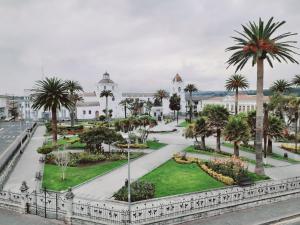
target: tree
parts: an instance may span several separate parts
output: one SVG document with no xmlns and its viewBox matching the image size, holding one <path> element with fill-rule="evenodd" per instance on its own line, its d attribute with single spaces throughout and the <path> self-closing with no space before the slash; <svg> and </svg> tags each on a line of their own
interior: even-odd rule
<svg viewBox="0 0 300 225">
<path fill-rule="evenodd" d="M 64 150 L 66 149 L 57 149 L 59 150 L 55 151 L 55 162 L 60 169 L 61 171 L 61 178 L 63 182 L 65 179 L 65 173 L 68 165 L 70 161 L 70 157 L 69 153 Z"/>
<path fill-rule="evenodd" d="M 163 99 L 165 99 L 169 97 L 169 96 L 168 92 L 162 89 L 159 89 L 154 95 L 154 100 L 155 98 L 158 102 L 159 101 L 161 107 L 163 104 Z"/>
<path fill-rule="evenodd" d="M 152 107 L 153 107 L 153 102 L 148 99 L 144 106 L 147 114 L 150 116 Z"/>
<path fill-rule="evenodd" d="M 221 140 L 220 142 L 221 137 L 221 133 L 227 123 L 229 115 L 229 113 L 227 109 L 224 106 L 220 105 L 206 105 L 203 110 L 203 112 L 202 114 L 207 117 L 208 126 L 217 136 L 217 144 L 216 149 L 217 151 L 221 151 Z"/>
<path fill-rule="evenodd" d="M 170 111 L 171 109 L 174 113 L 174 121 L 175 119 L 175 113 L 177 110 L 177 125 L 178 123 L 178 113 L 181 108 L 180 101 L 181 103 L 181 100 L 180 95 L 179 97 L 176 93 L 172 95 L 169 100 L 169 105 Z"/>
<path fill-rule="evenodd" d="M 268 127 L 264 129 L 266 129 L 266 133 L 268 137 L 268 141 L 267 152 L 268 154 L 272 154 L 272 141 L 273 139 L 282 137 L 283 132 L 284 128 L 285 128 L 284 123 L 281 119 L 276 116 L 272 115 L 269 115 L 268 120 Z"/>
<path fill-rule="evenodd" d="M 299 97 L 291 96 L 289 99 L 288 106 L 290 111 L 293 116 L 294 121 L 295 125 L 295 149 L 297 149 L 298 143 L 298 132 L 299 116 L 300 100 L 300 98 Z"/>
<path fill-rule="evenodd" d="M 229 120 L 225 127 L 224 132 L 224 134 L 225 140 L 230 141 L 232 141 L 234 145 L 234 155 L 238 157 L 239 157 L 239 148 L 240 142 L 244 141 L 246 139 L 247 141 L 250 137 L 250 130 L 249 125 L 248 125 L 246 120 L 242 116 L 237 115 L 229 117 Z"/>
<path fill-rule="evenodd" d="M 105 112 L 106 119 L 108 122 L 108 97 L 113 97 L 113 94 L 111 90 L 103 90 L 100 94 L 100 98 L 105 97 L 106 101 L 106 105 Z"/>
<path fill-rule="evenodd" d="M 293 84 L 299 87 L 300 85 L 300 75 L 295 75 L 295 76 L 292 81 Z"/>
<path fill-rule="evenodd" d="M 198 139 L 200 136 L 201 140 L 201 149 L 205 150 L 206 149 L 205 138 L 211 135 L 212 133 L 212 132 L 209 128 L 208 121 L 207 123 L 207 118 L 203 116 L 202 116 L 193 123 L 189 124 L 187 128 L 185 129 L 184 134 L 186 138 L 195 138 L 196 142 L 199 143 Z"/>
<path fill-rule="evenodd" d="M 227 91 L 235 91 L 235 115 L 239 114 L 238 113 L 238 99 L 239 89 L 244 89 L 249 88 L 249 84 L 247 80 L 243 75 L 235 74 L 226 80 L 226 82 L 225 86 Z"/>
<path fill-rule="evenodd" d="M 274 81 L 270 88 L 270 91 L 274 93 L 283 94 L 284 94 L 290 91 L 292 86 L 292 84 L 286 80 L 284 79 L 281 79 Z"/>
<path fill-rule="evenodd" d="M 133 101 L 135 101 L 131 98 L 126 98 L 124 99 L 118 104 L 124 107 L 124 118 L 127 118 L 127 110 L 130 104 L 132 104 Z"/>
<path fill-rule="evenodd" d="M 32 90 L 31 98 L 33 103 L 32 108 L 36 110 L 42 108 L 46 111 L 50 109 L 52 117 L 52 130 L 53 142 L 56 143 L 57 141 L 57 111 L 63 106 L 69 109 L 73 106 L 73 102 L 70 100 L 68 90 L 65 83 L 60 79 L 55 77 L 49 78 L 47 77 L 43 80 L 38 80 L 35 86 Z"/>
<path fill-rule="evenodd" d="M 189 120 L 191 123 L 192 119 L 192 113 L 193 115 L 192 106 L 192 93 L 197 91 L 198 90 L 194 84 L 189 84 L 184 88 L 184 92 L 187 93 L 189 93 Z"/>
<path fill-rule="evenodd" d="M 69 93 L 69 97 L 73 104 L 70 109 L 70 115 L 71 123 L 71 127 L 74 127 L 75 120 L 76 104 L 79 100 L 80 101 L 84 99 L 78 95 L 78 92 L 83 91 L 83 89 L 81 85 L 80 85 L 78 81 L 70 80 L 66 80 L 65 83 L 67 90 Z"/>
<path fill-rule="evenodd" d="M 11 97 L 13 98 L 9 100 L 8 105 L 8 113 L 9 113 L 15 122 L 16 119 L 19 115 L 19 113 L 17 101 L 16 101 L 14 96 Z"/>
<path fill-rule="evenodd" d="M 249 22 L 247 26 L 242 25 L 243 29 L 243 32 L 236 32 L 241 36 L 237 37 L 232 37 L 237 44 L 228 48 L 225 51 L 234 51 L 227 62 L 228 66 L 236 66 L 236 72 L 243 69 L 248 60 L 252 58 L 252 66 L 257 65 L 257 87 L 256 104 L 257 108 L 256 113 L 256 165 L 255 172 L 258 174 L 264 174 L 262 155 L 263 118 L 263 89 L 264 67 L 264 63 L 265 59 L 272 68 L 273 66 L 272 60 L 276 60 L 280 62 L 284 61 L 298 64 L 298 61 L 293 58 L 293 54 L 298 54 L 293 50 L 295 41 L 283 41 L 281 40 L 297 34 L 295 33 L 288 32 L 275 36 L 277 29 L 283 25 L 286 21 L 278 22 L 273 22 L 273 17 L 271 17 L 266 25 L 260 18 L 258 24 L 255 22 Z"/>
<path fill-rule="evenodd" d="M 135 98 L 132 102 L 131 101 L 128 107 L 131 112 L 131 114 L 135 116 L 140 115 L 144 106 L 145 102 L 144 100 L 140 100 L 139 98 Z"/>
</svg>

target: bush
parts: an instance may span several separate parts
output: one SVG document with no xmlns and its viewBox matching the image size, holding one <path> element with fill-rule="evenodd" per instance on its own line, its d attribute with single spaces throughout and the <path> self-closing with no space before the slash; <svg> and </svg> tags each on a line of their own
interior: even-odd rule
<svg viewBox="0 0 300 225">
<path fill-rule="evenodd" d="M 200 167 L 207 173 L 211 176 L 223 183 L 227 185 L 232 185 L 234 184 L 234 180 L 230 177 L 222 175 L 223 174 L 218 173 L 211 169 L 205 164 L 200 165 Z"/>
<path fill-rule="evenodd" d="M 144 200 L 153 198 L 155 193 L 155 185 L 149 182 L 141 181 L 137 181 L 133 183 L 132 183 L 130 187 L 131 189 L 131 200 L 132 202 Z M 128 201 L 128 191 L 127 184 L 125 184 L 118 192 L 114 193 L 113 197 L 117 200 L 122 201 Z"/>
<path fill-rule="evenodd" d="M 45 145 L 43 146 L 38 148 L 37 151 L 39 154 L 44 154 L 46 155 L 52 152 L 52 151 L 57 149 L 58 147 L 58 145 Z"/>
<path fill-rule="evenodd" d="M 144 149 L 149 147 L 145 144 L 138 144 L 134 143 L 136 144 L 130 144 L 129 147 L 133 149 Z M 128 148 L 128 144 L 117 144 L 116 146 L 120 148 Z"/>
<path fill-rule="evenodd" d="M 282 148 L 288 151 L 295 153 L 299 153 L 300 151 L 300 146 L 298 145 L 296 150 L 296 148 L 295 144 L 282 144 L 281 147 Z"/>
</svg>

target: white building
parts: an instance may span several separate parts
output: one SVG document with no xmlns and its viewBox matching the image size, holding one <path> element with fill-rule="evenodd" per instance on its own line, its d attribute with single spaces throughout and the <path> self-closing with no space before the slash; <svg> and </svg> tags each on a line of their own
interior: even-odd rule
<svg viewBox="0 0 300 225">
<path fill-rule="evenodd" d="M 211 104 L 215 104 L 222 105 L 227 108 L 230 113 L 234 113 L 235 111 L 235 96 L 233 95 L 231 96 L 227 95 L 229 96 L 217 97 L 212 97 L 201 101 L 201 104 L 198 104 L 198 106 L 197 110 L 201 112 L 205 105 Z M 256 109 L 256 95 L 239 94 L 238 99 L 238 112 L 248 112 Z M 269 101 L 269 97 L 265 96 L 264 98 L 264 102 L 268 102 Z"/>
</svg>

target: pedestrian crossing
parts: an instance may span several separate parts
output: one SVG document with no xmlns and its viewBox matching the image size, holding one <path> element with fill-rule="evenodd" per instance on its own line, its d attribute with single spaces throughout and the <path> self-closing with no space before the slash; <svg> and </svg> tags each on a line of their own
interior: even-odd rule
<svg viewBox="0 0 300 225">
<path fill-rule="evenodd" d="M 17 137 L 14 135 L 0 135 L 0 139 L 13 139 Z"/>
</svg>

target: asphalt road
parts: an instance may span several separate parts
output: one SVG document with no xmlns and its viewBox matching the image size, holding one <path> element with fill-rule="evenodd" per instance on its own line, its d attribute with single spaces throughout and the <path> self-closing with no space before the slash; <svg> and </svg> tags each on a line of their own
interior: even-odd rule
<svg viewBox="0 0 300 225">
<path fill-rule="evenodd" d="M 26 129 L 26 123 L 24 122 L 15 122 L 11 121 L 13 122 L 0 122 L 0 158 L 2 153 L 14 140 L 15 140 L 18 135 Z M 27 124 L 28 126 L 30 125 L 28 124 Z"/>
</svg>

